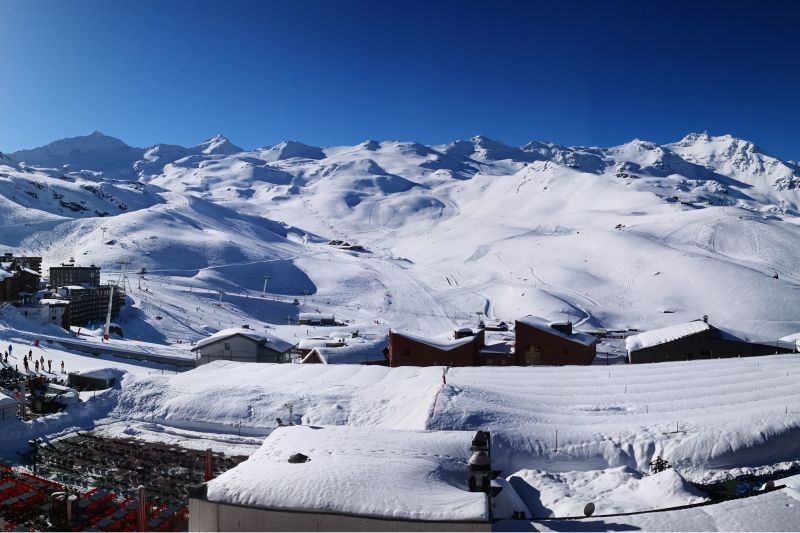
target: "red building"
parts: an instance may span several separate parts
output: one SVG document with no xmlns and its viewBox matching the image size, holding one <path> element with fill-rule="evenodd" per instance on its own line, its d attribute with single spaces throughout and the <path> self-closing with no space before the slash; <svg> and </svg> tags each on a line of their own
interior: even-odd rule
<svg viewBox="0 0 800 533">
<path fill-rule="evenodd" d="M 530 315 L 516 321 L 515 334 L 515 364 L 520 366 L 541 365 L 586 365 L 591 364 L 595 357 L 597 339 L 592 335 L 573 331 L 571 322 L 549 322 L 542 318 Z"/>
<path fill-rule="evenodd" d="M 463 337 L 455 340 L 449 339 L 444 340 L 427 338 L 409 333 L 391 330 L 389 334 L 389 367 L 406 366 L 474 366 L 482 364 L 480 360 L 479 351 L 483 344 L 483 331 L 479 330 L 475 335 Z"/>
</svg>

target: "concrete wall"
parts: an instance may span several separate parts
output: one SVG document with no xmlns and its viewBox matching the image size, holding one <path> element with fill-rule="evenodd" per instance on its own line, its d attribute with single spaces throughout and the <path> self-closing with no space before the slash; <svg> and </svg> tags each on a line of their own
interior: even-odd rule
<svg viewBox="0 0 800 533">
<path fill-rule="evenodd" d="M 224 531 L 331 531 L 335 532 L 346 531 L 405 531 L 412 532 L 435 531 L 459 531 L 468 532 L 491 531 L 491 524 L 487 522 L 456 522 L 397 520 L 364 517 L 352 515 L 301 511 L 289 511 L 218 503 L 190 497 L 189 506 L 189 531 L 207 531 L 211 532 Z"/>
<path fill-rule="evenodd" d="M 596 343 L 588 346 L 564 338 L 555 333 L 551 334 L 543 330 L 529 326 L 517 321 L 515 328 L 515 345 L 516 365 L 527 366 L 534 364 L 557 366 L 558 365 L 590 365 L 596 356 Z"/>
</svg>

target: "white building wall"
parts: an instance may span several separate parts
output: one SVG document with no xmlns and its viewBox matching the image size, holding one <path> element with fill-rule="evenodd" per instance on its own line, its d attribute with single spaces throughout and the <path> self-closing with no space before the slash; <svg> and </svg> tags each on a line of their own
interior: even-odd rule
<svg viewBox="0 0 800 533">
<path fill-rule="evenodd" d="M 487 522 L 458 522 L 406 520 L 401 519 L 393 520 L 341 514 L 300 511 L 288 511 L 217 503 L 190 497 L 189 508 L 189 532 L 204 531 L 212 532 L 225 531 L 262 531 L 266 532 L 285 531 L 325 531 L 338 532 L 351 531 L 400 532 L 455 531 L 468 532 L 491 531 L 491 524 Z"/>
</svg>

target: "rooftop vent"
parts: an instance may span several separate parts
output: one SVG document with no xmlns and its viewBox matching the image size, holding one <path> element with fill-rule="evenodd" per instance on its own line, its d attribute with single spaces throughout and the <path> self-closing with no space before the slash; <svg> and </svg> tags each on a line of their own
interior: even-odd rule
<svg viewBox="0 0 800 533">
<path fill-rule="evenodd" d="M 572 335 L 572 321 L 566 322 L 554 322 L 550 323 L 550 327 L 558 331 L 567 335 Z"/>
</svg>

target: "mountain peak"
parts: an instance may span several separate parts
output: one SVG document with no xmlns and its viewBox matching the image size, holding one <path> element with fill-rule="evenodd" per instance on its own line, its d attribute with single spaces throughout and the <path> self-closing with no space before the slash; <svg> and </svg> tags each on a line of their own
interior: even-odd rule
<svg viewBox="0 0 800 533">
<path fill-rule="evenodd" d="M 243 149 L 233 144 L 223 134 L 217 134 L 196 146 L 195 148 L 205 155 L 228 155 L 244 151 Z"/>
<path fill-rule="evenodd" d="M 285 140 L 272 147 L 261 152 L 260 158 L 268 162 L 298 158 L 318 160 L 326 157 L 322 149 L 315 146 L 311 146 L 295 140 Z"/>
</svg>

